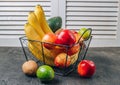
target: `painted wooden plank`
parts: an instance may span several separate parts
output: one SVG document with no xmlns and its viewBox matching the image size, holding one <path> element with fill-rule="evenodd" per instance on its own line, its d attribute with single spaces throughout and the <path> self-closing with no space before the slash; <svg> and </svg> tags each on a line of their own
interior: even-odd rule
<svg viewBox="0 0 120 85">
<path fill-rule="evenodd" d="M 106 17 L 108 16 L 102 17 L 102 18 L 97 16 L 95 17 L 96 16 L 88 17 L 82 17 L 72 16 L 68 17 L 67 15 L 66 20 L 80 20 L 78 21 L 82 20 L 86 20 L 84 21 L 88 20 L 92 20 L 90 21 L 94 20 L 98 20 L 99 22 L 99 20 L 103 21 L 107 20 L 105 21 L 110 21 L 114 20 L 115 21 L 119 19 L 116 17 Z"/>
<path fill-rule="evenodd" d="M 116 31 L 108 31 L 110 30 L 106 31 L 94 31 L 93 29 L 92 34 L 101 35 L 116 35 Z"/>
<path fill-rule="evenodd" d="M 81 24 L 86 25 L 109 25 L 107 26 L 112 25 L 117 25 L 117 22 L 94 22 L 90 21 L 92 22 L 86 22 L 88 21 L 84 22 L 74 21 L 68 21 L 67 20 L 66 25 L 83 25 Z"/>
<path fill-rule="evenodd" d="M 16 34 L 12 35 L 0 35 L 0 39 L 18 39 L 23 36 L 26 36 L 23 34 L 17 35 L 19 34 L 15 35 Z"/>
<path fill-rule="evenodd" d="M 92 17 L 97 16 L 99 16 L 97 17 L 102 16 L 113 17 L 117 17 L 118 15 L 118 13 L 116 12 L 82 12 L 78 11 L 80 12 L 66 12 L 66 15 L 69 16 L 94 16 Z"/>
<path fill-rule="evenodd" d="M 24 11 L 24 12 L 29 11 L 33 11 L 34 9 L 34 7 L 0 7 L 0 11 L 5 12 L 5 11 L 8 12 L 6 11 L 10 12 L 15 11 L 15 12 Z M 44 10 L 49 11 L 52 9 L 49 7 L 43 7 Z"/>
<path fill-rule="evenodd" d="M 117 29 L 117 27 L 115 26 L 111 27 L 113 26 L 67 26 L 66 28 L 77 30 L 79 30 L 81 28 L 92 28 L 92 30 L 94 30 L 99 31 L 97 30 L 104 31 L 111 31 L 109 30 L 114 31 L 118 30 Z"/>
<path fill-rule="evenodd" d="M 0 35 L 14 35 L 25 34 L 23 30 L 19 31 L 21 30 L 16 31 L 18 30 L 12 30 L 14 31 L 9 30 L 5 30 L 1 31 L 0 29 Z"/>
<path fill-rule="evenodd" d="M 85 2 L 105 2 L 103 3 L 108 2 L 118 2 L 120 0 L 65 0 L 67 1 L 71 1 L 76 2 L 74 1 L 80 2 L 84 1 Z"/>
<path fill-rule="evenodd" d="M 13 25 L 18 24 L 23 25 L 27 22 L 25 21 L 0 21 L 0 25 L 11 25 L 9 24 Z"/>
<path fill-rule="evenodd" d="M 84 7 L 118 7 L 120 5 L 117 3 L 98 3 L 100 2 L 93 4 L 94 3 L 89 3 L 85 2 L 87 3 L 83 2 L 78 2 L 72 1 L 74 2 L 67 2 L 67 6 L 71 6 L 72 8 L 72 6 L 79 7 L 83 6 Z"/>
<path fill-rule="evenodd" d="M 24 25 L 22 26 L 0 26 L 0 30 L 23 30 L 24 29 Z"/>
<path fill-rule="evenodd" d="M 44 6 L 49 7 L 51 6 L 51 3 L 49 2 L 40 2 L 42 1 L 36 2 L 23 2 L 25 1 L 21 2 L 17 3 L 19 2 L 13 2 L 9 1 L 11 2 L 0 2 L 0 7 L 9 7 L 7 6 L 11 7 L 9 6 L 14 7 L 20 7 L 18 6 L 23 7 L 21 6 L 30 7 L 34 7 L 38 4 L 39 4 L 43 7 L 46 7 Z M 33 1 L 34 1 L 35 0 L 33 0 Z"/>
<path fill-rule="evenodd" d="M 23 16 L 11 16 L 7 15 L 9 16 L 0 16 L 0 21 L 23 21 L 27 20 L 27 16 L 29 15 Z M 49 19 L 50 18 L 50 14 L 48 17 L 46 14 L 46 19 Z"/>
<path fill-rule="evenodd" d="M 41 2 L 39 1 L 44 2 L 50 2 L 52 0 L 0 0 L 0 2 Z"/>
<path fill-rule="evenodd" d="M 93 39 L 105 39 L 109 40 L 110 39 L 115 40 L 116 38 L 116 36 L 114 35 L 93 35 Z M 101 41 L 105 42 L 102 40 L 101 40 Z"/>
<path fill-rule="evenodd" d="M 118 10 L 118 8 L 95 8 L 83 7 L 67 7 L 67 10 L 65 11 L 76 11 L 74 12 L 78 11 L 76 12 L 83 11 L 103 11 L 110 12 L 108 11 L 113 12 L 119 11 Z"/>
<path fill-rule="evenodd" d="M 29 12 L 23 12 L 17 11 L 19 12 L 0 12 L 0 16 L 15 16 L 13 15 L 18 16 L 28 16 Z M 52 14 L 49 12 L 45 12 L 46 17 L 47 16 L 50 16 Z M 1 19 L 0 18 L 0 20 L 1 20 Z"/>
</svg>

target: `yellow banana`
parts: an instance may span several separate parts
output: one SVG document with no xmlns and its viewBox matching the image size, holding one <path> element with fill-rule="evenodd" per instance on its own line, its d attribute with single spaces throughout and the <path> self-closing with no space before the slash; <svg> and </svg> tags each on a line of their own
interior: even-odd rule
<svg viewBox="0 0 120 85">
<path fill-rule="evenodd" d="M 36 8 L 35 9 L 34 12 L 37 18 L 40 25 L 41 25 L 42 21 L 43 23 L 42 18 L 42 12 L 40 11 L 41 9 L 39 5 L 38 5 L 34 7 Z M 39 10 L 38 11 L 38 9 L 39 9 Z"/>
<path fill-rule="evenodd" d="M 46 64 L 53 65 L 54 59 L 52 56 L 51 54 L 50 56 L 50 51 L 47 49 L 43 47 L 43 51 L 42 52 L 41 38 L 39 34 L 38 36 L 38 34 L 34 28 L 28 23 L 27 22 L 24 26 L 24 30 L 26 35 L 28 39 L 28 47 L 32 54 L 39 60 L 43 61 L 43 57 L 42 53 L 44 50 L 44 56 Z"/>
<path fill-rule="evenodd" d="M 41 34 L 41 38 L 42 37 L 45 35 L 40 25 L 39 24 L 38 20 L 34 12 L 29 12 L 28 18 L 28 22 L 36 31 L 40 36 Z"/>
<path fill-rule="evenodd" d="M 42 57 L 41 45 L 40 40 L 41 42 L 41 36 L 39 36 L 32 26 L 28 23 L 27 22 L 24 26 L 24 30 L 26 35 L 28 39 L 28 47 L 30 50 L 31 46 L 35 47 L 39 47 L 39 49 L 41 53 L 40 57 L 41 55 Z M 29 46 L 29 44 L 30 44 L 30 45 Z M 32 52 L 32 51 L 31 50 L 31 52 Z M 37 53 L 36 54 L 37 56 Z M 39 59 L 39 58 L 38 57 L 38 59 Z"/>
<path fill-rule="evenodd" d="M 37 33 L 32 26 L 28 23 L 27 22 L 24 26 L 24 30 L 26 35 L 28 39 L 33 40 L 41 41 L 42 39 L 42 37 L 40 35 L 39 37 Z"/>
<path fill-rule="evenodd" d="M 46 49 L 42 44 L 42 42 L 41 42 L 43 37 L 44 37 L 45 34 L 49 33 L 53 33 L 49 26 L 48 27 L 47 21 L 46 21 L 44 12 L 41 6 L 39 5 L 38 4 L 35 8 L 34 12 L 30 12 L 28 16 L 28 24 L 27 22 L 24 26 L 24 30 L 26 35 L 28 39 L 28 47 L 31 52 L 38 60 L 43 61 L 43 56 L 44 56 L 45 62 L 46 64 L 54 66 L 54 60 L 56 56 L 57 55 L 61 52 L 60 51 L 55 49 L 51 50 Z M 71 64 L 72 64 L 76 61 L 78 57 L 78 53 L 74 54 L 76 55 L 71 56 L 72 60 Z M 44 55 L 43 54 L 44 52 Z"/>
<path fill-rule="evenodd" d="M 34 29 L 29 23 L 26 23 L 24 26 L 24 30 L 26 35 L 28 39 L 28 43 L 30 43 L 34 46 L 38 47 L 40 50 L 41 52 L 41 45 L 40 40 L 41 42 L 41 36 L 39 35 L 38 34 Z"/>
<path fill-rule="evenodd" d="M 34 46 L 30 43 L 29 42 L 28 47 L 31 52 L 38 60 L 43 61 L 44 61 L 43 59 L 43 55 L 41 55 L 41 53 L 39 49 Z M 53 66 L 54 66 L 54 59 L 50 59 L 49 57 L 44 56 L 45 62 L 45 64 L 47 64 Z"/>
<path fill-rule="evenodd" d="M 40 50 L 34 46 L 33 45 L 33 44 L 29 42 L 28 45 L 28 47 L 29 49 L 38 60 L 42 60 L 42 56 Z M 39 56 L 38 57 L 38 55 L 39 55 Z"/>
<path fill-rule="evenodd" d="M 41 25 L 42 29 L 46 34 L 49 33 L 53 33 L 48 24 L 46 20 L 46 18 L 44 12 L 42 8 L 43 7 L 39 5 L 38 4 L 35 8 L 34 12 L 37 17 L 38 20 L 40 25 Z"/>
</svg>

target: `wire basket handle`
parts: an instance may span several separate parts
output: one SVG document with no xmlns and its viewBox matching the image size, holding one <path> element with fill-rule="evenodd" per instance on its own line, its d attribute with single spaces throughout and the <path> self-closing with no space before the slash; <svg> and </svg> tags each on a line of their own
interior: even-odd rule
<svg viewBox="0 0 120 85">
<path fill-rule="evenodd" d="M 79 43 L 83 36 L 86 32 L 90 31 L 88 38 L 84 40 L 86 41 L 90 38 L 92 33 L 92 29 L 90 28 L 89 28 L 85 30 L 80 37 L 77 43 Z"/>
<path fill-rule="evenodd" d="M 91 33 L 92 34 L 92 29 L 90 28 L 86 29 L 80 37 L 78 41 L 79 44 L 81 39 L 86 32 L 90 31 L 88 38 L 85 40 L 84 41 L 87 41 L 88 40 L 88 43 L 86 47 L 84 54 L 83 54 L 82 60 L 84 60 L 86 56 L 92 38 Z M 82 46 L 81 47 L 82 47 Z M 81 49 L 82 49 L 82 48 Z"/>
</svg>

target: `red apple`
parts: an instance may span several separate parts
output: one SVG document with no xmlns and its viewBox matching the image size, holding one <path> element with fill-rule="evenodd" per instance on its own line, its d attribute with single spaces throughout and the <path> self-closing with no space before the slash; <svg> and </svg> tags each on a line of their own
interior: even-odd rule
<svg viewBox="0 0 120 85">
<path fill-rule="evenodd" d="M 62 68 L 64 68 L 66 65 L 66 67 L 70 66 L 71 60 L 70 56 L 69 55 L 68 57 L 66 53 L 61 53 L 57 55 L 54 61 L 55 66 Z M 66 60 L 67 58 L 67 62 Z"/>
<path fill-rule="evenodd" d="M 54 33 L 57 35 L 63 30 L 65 30 L 61 28 L 59 29 Z"/>
<path fill-rule="evenodd" d="M 78 65 L 78 66 L 77 70 L 79 75 L 83 77 L 90 77 L 95 73 L 96 67 L 94 62 L 90 60 L 82 60 Z"/>
<path fill-rule="evenodd" d="M 73 30 L 71 30 L 76 38 L 76 44 L 78 41 L 81 47 L 84 47 L 85 43 L 84 45 L 84 38 L 82 37 L 81 36 L 77 31 Z"/>
<path fill-rule="evenodd" d="M 57 38 L 57 36 L 53 33 L 49 33 L 47 34 L 43 37 L 42 42 L 44 42 L 44 44 L 43 44 L 45 48 L 50 49 L 54 48 L 54 45 L 53 45 L 55 41 Z"/>
<path fill-rule="evenodd" d="M 57 44 L 59 44 L 71 46 L 71 45 L 75 44 L 76 40 L 75 36 L 74 36 L 73 32 L 67 29 L 65 29 L 61 31 L 57 36 L 57 38 L 55 42 Z"/>
</svg>

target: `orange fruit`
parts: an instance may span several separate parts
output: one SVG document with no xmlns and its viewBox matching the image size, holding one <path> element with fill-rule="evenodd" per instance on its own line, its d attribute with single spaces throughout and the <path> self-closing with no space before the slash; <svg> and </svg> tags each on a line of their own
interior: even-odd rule
<svg viewBox="0 0 120 85">
<path fill-rule="evenodd" d="M 54 61 L 55 66 L 62 68 L 64 68 L 66 65 L 66 67 L 70 66 L 71 62 L 71 59 L 69 55 L 68 54 L 68 57 L 66 53 L 61 53 L 57 55 Z"/>
</svg>

